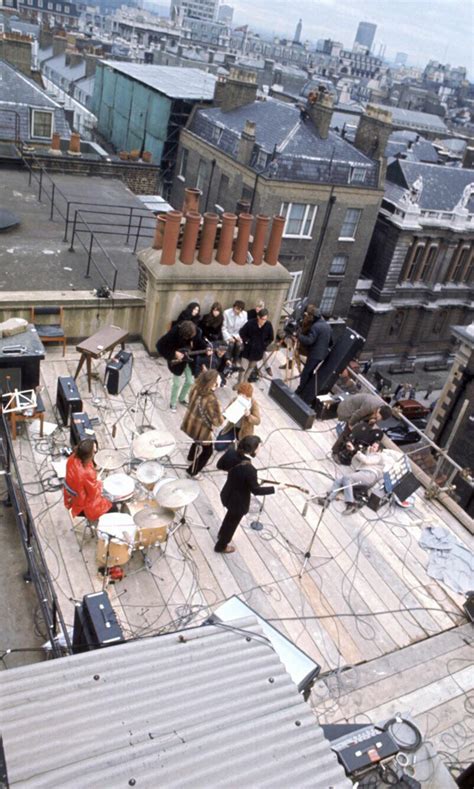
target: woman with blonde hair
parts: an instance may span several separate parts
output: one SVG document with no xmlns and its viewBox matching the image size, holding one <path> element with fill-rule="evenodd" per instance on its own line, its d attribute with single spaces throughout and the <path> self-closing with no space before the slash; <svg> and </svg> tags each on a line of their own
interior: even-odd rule
<svg viewBox="0 0 474 789">
<path fill-rule="evenodd" d="M 209 460 L 213 451 L 213 429 L 222 426 L 223 419 L 220 405 L 215 393 L 220 384 L 220 377 L 216 370 L 211 369 L 205 371 L 200 374 L 190 392 L 188 408 L 180 428 L 193 440 L 187 459 L 191 462 L 186 472 L 188 476 L 196 478 Z"/>
</svg>

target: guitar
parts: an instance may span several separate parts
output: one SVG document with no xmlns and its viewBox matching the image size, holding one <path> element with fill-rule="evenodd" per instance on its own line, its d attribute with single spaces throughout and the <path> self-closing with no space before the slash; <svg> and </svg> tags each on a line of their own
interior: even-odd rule
<svg viewBox="0 0 474 789">
<path fill-rule="evenodd" d="M 293 488 L 298 490 L 304 494 L 309 496 L 310 495 L 310 491 L 298 485 L 294 484 L 287 483 L 283 483 L 286 488 Z M 260 483 L 270 484 L 274 484 L 277 482 L 274 480 L 270 480 L 264 479 L 260 481 L 262 482 Z"/>
</svg>

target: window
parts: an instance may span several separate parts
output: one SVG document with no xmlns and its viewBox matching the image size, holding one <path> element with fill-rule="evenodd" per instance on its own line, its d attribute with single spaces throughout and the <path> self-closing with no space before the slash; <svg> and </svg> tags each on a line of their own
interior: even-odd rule
<svg viewBox="0 0 474 789">
<path fill-rule="evenodd" d="M 252 203 L 253 193 L 253 188 L 249 187 L 248 187 L 244 185 L 242 189 L 241 198 L 242 201 L 246 201 L 250 203 Z"/>
<path fill-rule="evenodd" d="M 322 297 L 320 303 L 320 310 L 323 315 L 332 315 L 335 305 L 338 293 L 339 285 L 330 284 L 326 286 L 323 292 Z"/>
<path fill-rule="evenodd" d="M 64 12 L 67 14 L 71 13 L 70 12 L 70 7 L 69 5 L 65 5 L 64 8 Z"/>
<path fill-rule="evenodd" d="M 212 129 L 211 134 L 211 138 L 213 142 L 217 145 L 218 145 L 222 137 L 223 131 L 223 129 L 216 126 L 215 125 Z"/>
<path fill-rule="evenodd" d="M 329 274 L 333 276 L 343 276 L 345 273 L 348 259 L 346 255 L 338 255 L 333 258 L 331 264 Z"/>
<path fill-rule="evenodd" d="M 53 4 L 52 2 L 48 2 L 48 10 L 53 10 Z"/>
<path fill-rule="evenodd" d="M 454 254 L 452 262 L 450 266 L 446 277 L 446 281 L 451 282 L 456 282 L 467 281 L 466 279 L 472 254 L 471 248 L 467 244 L 459 247 Z"/>
<path fill-rule="evenodd" d="M 283 203 L 281 207 L 281 213 L 286 219 L 283 236 L 286 237 L 292 237 L 311 238 L 312 229 L 317 210 L 317 206 L 308 204 L 290 203 Z"/>
<path fill-rule="evenodd" d="M 290 301 L 297 298 L 302 279 L 303 271 L 301 270 L 294 272 L 289 272 L 292 280 L 288 290 L 287 299 Z"/>
<path fill-rule="evenodd" d="M 409 251 L 403 268 L 400 277 L 400 282 L 407 281 L 412 281 L 414 277 L 414 274 L 425 252 L 425 244 L 416 241 Z"/>
<path fill-rule="evenodd" d="M 31 136 L 36 138 L 47 139 L 52 139 L 53 123 L 53 113 L 48 111 L 32 110 L 32 129 Z"/>
<path fill-rule="evenodd" d="M 361 209 L 347 209 L 339 238 L 341 240 L 353 240 L 355 237 L 360 218 L 362 212 Z"/>
<path fill-rule="evenodd" d="M 366 178 L 367 170 L 361 167 L 353 167 L 351 170 L 350 183 L 364 183 Z"/>
<path fill-rule="evenodd" d="M 62 8 L 61 10 L 61 5 L 57 3 L 56 4 L 56 10 L 57 12 L 61 12 Z"/>
<path fill-rule="evenodd" d="M 226 201 L 226 197 L 228 193 L 229 187 L 229 177 L 223 174 L 222 173 L 219 183 L 218 191 L 217 196 L 217 203 L 221 208 Z"/>
<path fill-rule="evenodd" d="M 207 182 L 208 176 L 208 164 L 204 159 L 200 159 L 198 167 L 196 182 L 196 188 L 203 191 L 204 187 Z"/>
<path fill-rule="evenodd" d="M 267 152 L 263 151 L 264 150 L 259 150 L 256 157 L 254 165 L 257 168 L 262 170 L 267 166 L 268 156 Z"/>
<path fill-rule="evenodd" d="M 422 263 L 419 271 L 416 278 L 421 281 L 428 279 L 430 275 L 436 259 L 438 254 L 438 249 L 439 249 L 437 245 L 431 245 L 428 252 L 425 256 Z"/>
<path fill-rule="evenodd" d="M 178 177 L 179 177 L 183 180 L 185 179 L 187 166 L 188 156 L 188 150 L 184 148 L 182 150 L 180 164 Z"/>
</svg>

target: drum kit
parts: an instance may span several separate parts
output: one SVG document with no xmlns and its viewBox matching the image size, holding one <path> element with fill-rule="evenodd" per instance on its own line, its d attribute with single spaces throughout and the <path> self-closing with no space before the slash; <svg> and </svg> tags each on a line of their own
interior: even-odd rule
<svg viewBox="0 0 474 789">
<path fill-rule="evenodd" d="M 142 552 L 145 567 L 149 570 L 152 565 L 147 552 L 153 547 L 159 547 L 164 553 L 168 539 L 186 520 L 186 508 L 198 497 L 200 490 L 198 482 L 194 480 L 180 480 L 173 476 L 165 476 L 165 467 L 157 460 L 171 453 L 176 445 L 173 435 L 164 431 L 152 430 L 139 436 L 132 442 L 133 456 L 142 460 L 135 472 L 135 478 L 115 470 L 126 463 L 126 458 L 115 450 L 103 450 L 96 454 L 96 464 L 105 470 L 114 472 L 105 478 L 103 484 L 104 495 L 114 503 L 121 505 L 123 512 L 107 513 L 99 519 L 97 530 L 98 538 L 96 556 L 98 564 L 105 568 L 104 579 L 105 584 L 109 568 L 126 564 L 136 549 Z M 176 522 L 176 513 L 179 509 L 183 511 L 181 518 Z"/>
</svg>

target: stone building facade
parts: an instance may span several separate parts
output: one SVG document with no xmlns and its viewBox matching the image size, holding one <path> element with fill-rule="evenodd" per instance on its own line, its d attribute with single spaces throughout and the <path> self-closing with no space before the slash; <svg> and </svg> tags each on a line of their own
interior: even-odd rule
<svg viewBox="0 0 474 789">
<path fill-rule="evenodd" d="M 296 106 L 272 99 L 256 101 L 256 75 L 233 68 L 227 80 L 220 78 L 216 86 L 215 101 L 217 108 L 196 109 L 181 136 L 171 195 L 172 205 L 181 206 L 185 187 L 196 187 L 202 191 L 201 208 L 205 211 L 251 210 L 254 214 L 283 215 L 285 220 L 280 259 L 294 279 L 288 296 L 308 295 L 328 315 L 334 318 L 346 318 L 374 226 L 383 192 L 384 165 L 383 152 L 390 130 L 390 115 L 385 111 L 369 111 L 354 146 L 329 130 L 332 113 L 332 98 L 325 91 L 311 93 L 304 104 Z"/>
<path fill-rule="evenodd" d="M 474 171 L 399 160 L 388 166 L 386 192 L 350 312 L 350 324 L 367 338 L 364 352 L 379 361 L 410 362 L 416 360 L 447 360 L 454 348 L 450 325 L 465 325 L 472 321 L 474 286 Z"/>
</svg>

